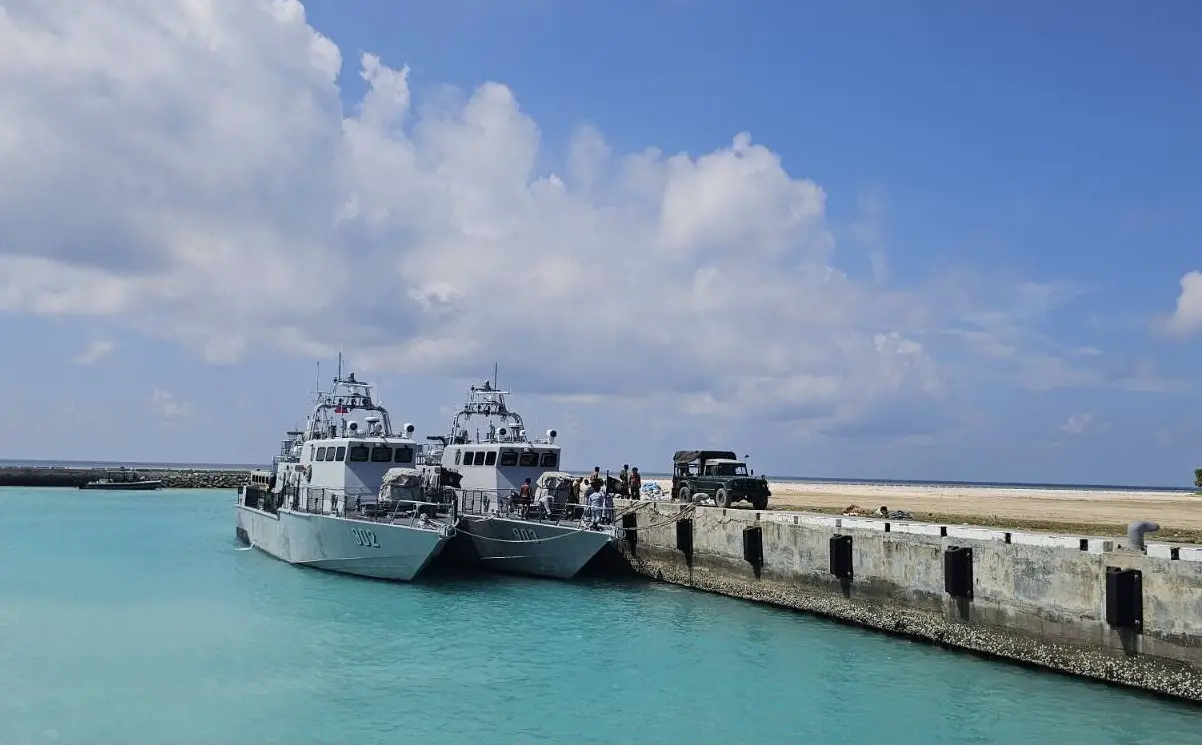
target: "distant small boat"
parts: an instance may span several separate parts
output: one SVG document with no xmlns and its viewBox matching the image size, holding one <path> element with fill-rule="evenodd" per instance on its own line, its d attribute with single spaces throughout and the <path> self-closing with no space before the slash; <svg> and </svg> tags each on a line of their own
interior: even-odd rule
<svg viewBox="0 0 1202 746">
<path fill-rule="evenodd" d="M 103 490 L 129 490 L 142 491 L 155 490 L 163 487 L 163 482 L 159 480 L 114 480 L 106 478 L 102 478 L 80 485 L 78 489 Z"/>
</svg>

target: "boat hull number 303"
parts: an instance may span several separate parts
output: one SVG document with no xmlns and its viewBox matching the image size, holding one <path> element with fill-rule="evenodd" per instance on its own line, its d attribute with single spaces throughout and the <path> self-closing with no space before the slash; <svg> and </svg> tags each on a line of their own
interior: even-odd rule
<svg viewBox="0 0 1202 746">
<path fill-rule="evenodd" d="M 365 529 L 352 528 L 351 533 L 357 544 L 360 546 L 372 548 L 381 548 L 373 531 Z"/>
</svg>

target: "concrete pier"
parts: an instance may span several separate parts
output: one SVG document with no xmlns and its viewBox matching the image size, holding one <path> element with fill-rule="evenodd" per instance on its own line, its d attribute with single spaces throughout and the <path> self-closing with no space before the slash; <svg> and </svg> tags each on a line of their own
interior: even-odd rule
<svg viewBox="0 0 1202 746">
<path fill-rule="evenodd" d="M 987 528 L 800 513 L 711 508 L 652 501 L 619 503 L 618 525 L 627 528 L 622 548 L 635 572 L 654 579 L 794 609 L 947 647 L 1202 702 L 1202 547 L 1148 543 L 1147 552 L 1124 550 L 1121 539 L 999 530 Z"/>
<path fill-rule="evenodd" d="M 80 468 L 50 466 L 28 467 L 0 467 L 0 487 L 75 487 L 119 471 L 121 466 Z M 246 470 L 221 470 L 176 468 L 164 469 L 142 468 L 130 468 L 126 471 L 135 472 L 144 479 L 162 481 L 166 488 L 237 488 L 248 480 L 250 472 Z"/>
</svg>

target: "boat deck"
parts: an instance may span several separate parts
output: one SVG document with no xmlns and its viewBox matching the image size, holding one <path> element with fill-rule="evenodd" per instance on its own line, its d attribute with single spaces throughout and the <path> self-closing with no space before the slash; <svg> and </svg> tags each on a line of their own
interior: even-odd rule
<svg viewBox="0 0 1202 746">
<path fill-rule="evenodd" d="M 256 485 L 248 485 L 241 500 L 245 506 L 272 514 L 277 513 L 281 508 L 316 515 L 329 515 L 347 519 L 386 524 L 403 525 L 415 525 L 423 520 L 435 522 L 450 523 L 454 521 L 452 504 L 417 501 L 379 501 L 374 494 L 354 495 L 338 490 L 309 490 L 305 496 L 278 494 Z"/>
<path fill-rule="evenodd" d="M 373 493 L 352 494 L 331 490 L 310 490 L 305 496 L 277 494 L 257 485 L 247 485 L 244 505 L 274 514 L 281 508 L 318 515 L 334 515 L 351 520 L 398 525 L 415 525 L 421 521 L 452 524 L 464 517 L 498 517 L 538 524 L 569 527 L 595 527 L 613 523 L 614 508 L 597 509 L 578 503 L 552 501 L 549 509 L 536 501 L 525 503 L 512 497 L 509 491 L 444 489 L 440 499 L 382 501 Z"/>
<path fill-rule="evenodd" d="M 454 490 L 458 511 L 461 516 L 500 517 L 548 525 L 605 525 L 613 522 L 614 508 L 591 508 L 586 504 L 569 502 L 559 499 L 552 499 L 547 507 L 536 498 L 525 503 L 510 490 L 478 490 Z"/>
</svg>

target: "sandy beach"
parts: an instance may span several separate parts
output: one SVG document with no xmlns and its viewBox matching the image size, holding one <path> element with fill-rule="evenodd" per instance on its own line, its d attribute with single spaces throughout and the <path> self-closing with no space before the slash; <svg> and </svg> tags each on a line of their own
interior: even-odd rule
<svg viewBox="0 0 1202 746">
<path fill-rule="evenodd" d="M 1202 542 L 1202 496 L 1178 492 L 1120 491 L 1026 488 L 958 487 L 901 485 L 771 483 L 770 509 L 839 512 L 853 503 L 870 511 L 886 505 L 890 511 L 907 511 L 920 520 L 958 521 L 962 523 L 1051 530 L 1071 530 L 1108 535 L 1121 535 L 1131 520 L 1149 520 L 1159 523 L 1162 529 L 1154 538 Z M 664 490 L 670 489 L 670 480 L 656 480 Z"/>
</svg>

